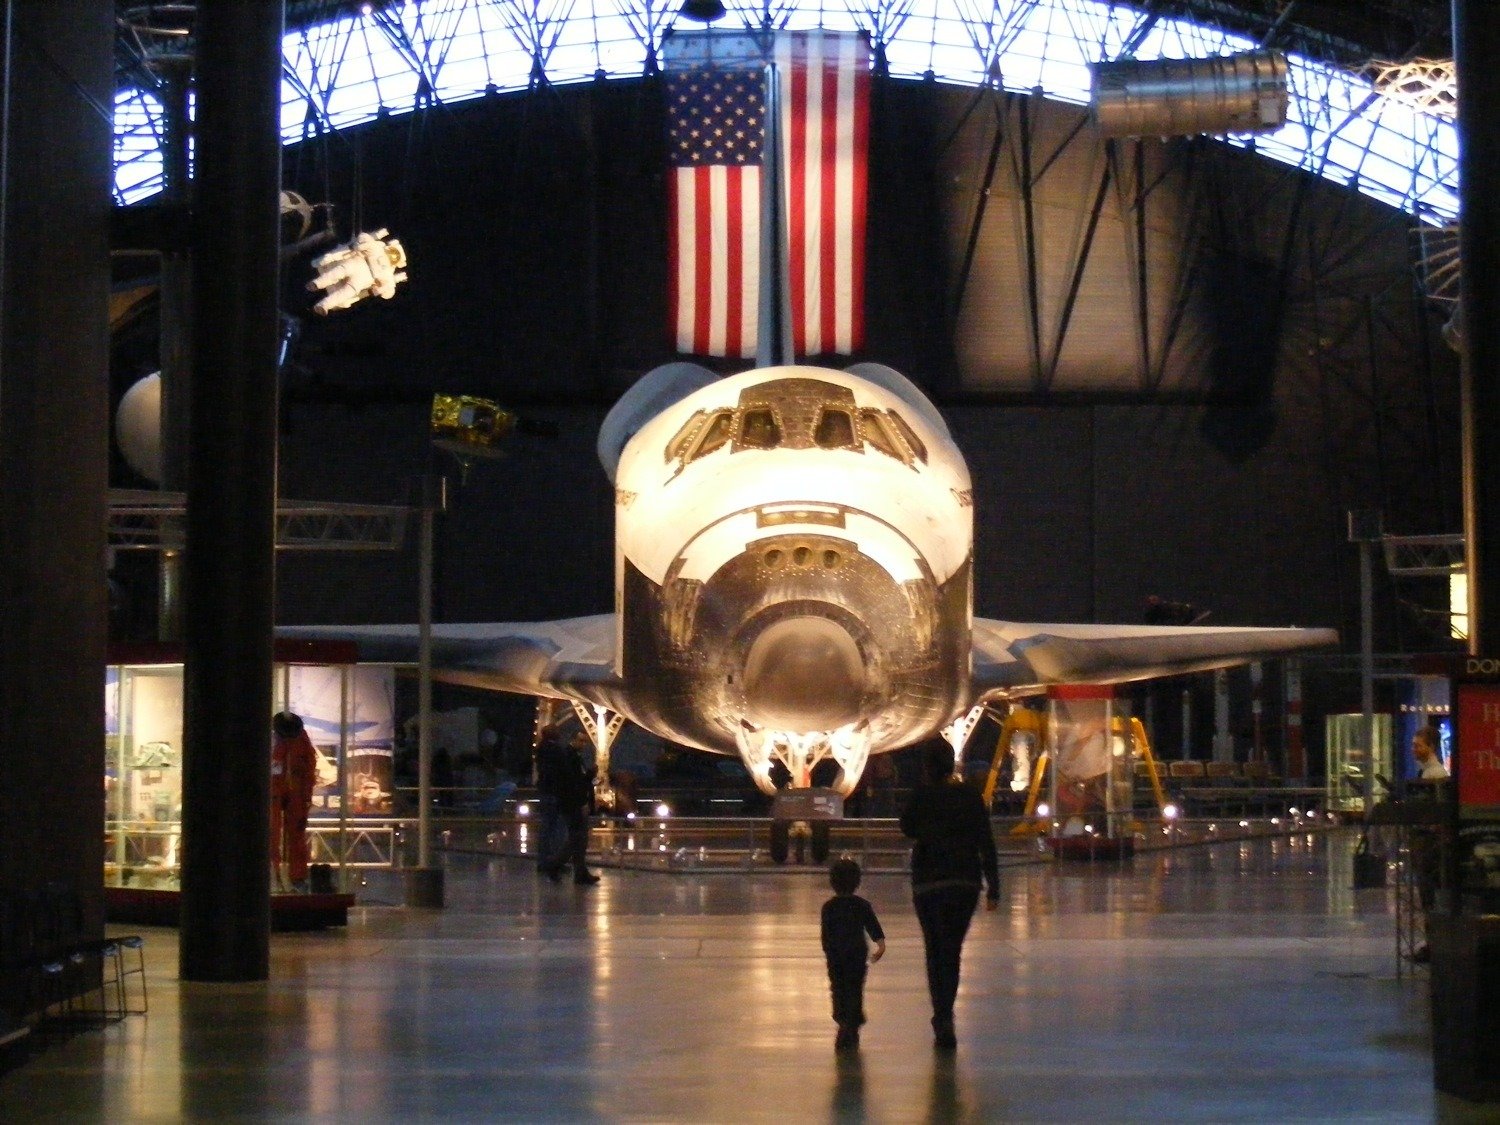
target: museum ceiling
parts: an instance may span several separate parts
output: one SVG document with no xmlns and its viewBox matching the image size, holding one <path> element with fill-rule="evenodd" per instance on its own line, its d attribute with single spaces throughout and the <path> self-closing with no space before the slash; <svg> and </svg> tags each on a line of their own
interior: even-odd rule
<svg viewBox="0 0 1500 1125">
<path fill-rule="evenodd" d="M 1242 32 L 1270 44 L 1300 50 L 1319 57 L 1353 62 L 1363 57 L 1402 59 L 1417 57 L 1444 57 L 1450 53 L 1449 36 L 1451 0 L 1135 0 L 1134 6 L 1150 9 L 1164 16 L 1188 16 L 1199 22 Z M 312 26 L 370 6 L 367 0 L 286 0 L 286 20 L 289 28 Z M 147 20 L 166 22 L 188 20 L 193 4 L 142 3 L 137 0 L 118 0 L 117 7 L 122 26 Z M 498 3 L 502 0 L 429 0 L 431 7 L 449 12 L 470 4 Z M 997 8 L 1009 8 L 1018 0 L 996 0 Z M 884 0 L 894 6 L 900 0 Z"/>
</svg>

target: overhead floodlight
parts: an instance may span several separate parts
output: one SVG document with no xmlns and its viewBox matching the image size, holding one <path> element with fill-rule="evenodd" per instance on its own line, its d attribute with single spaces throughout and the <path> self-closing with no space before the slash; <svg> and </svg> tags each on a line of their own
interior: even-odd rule
<svg viewBox="0 0 1500 1125">
<path fill-rule="evenodd" d="M 306 287 L 311 291 L 325 290 L 325 296 L 315 304 L 314 311 L 321 315 L 348 307 L 370 296 L 391 299 L 395 294 L 397 285 L 406 280 L 407 256 L 399 241 L 389 238 L 389 231 L 382 228 L 372 232 L 362 232 L 349 242 L 315 259 L 312 264 L 316 276 Z"/>
<path fill-rule="evenodd" d="M 722 0 L 685 0 L 680 10 L 681 16 L 687 19 L 705 23 L 713 22 L 722 18 L 726 13 L 726 8 Z"/>
</svg>

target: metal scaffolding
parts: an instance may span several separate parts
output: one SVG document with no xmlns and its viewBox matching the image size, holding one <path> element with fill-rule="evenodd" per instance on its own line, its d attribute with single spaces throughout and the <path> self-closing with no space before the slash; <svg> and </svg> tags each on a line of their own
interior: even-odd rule
<svg viewBox="0 0 1500 1125">
<path fill-rule="evenodd" d="M 281 500 L 277 508 L 277 549 L 286 550 L 390 551 L 402 548 L 409 508 L 403 506 L 354 504 Z M 112 489 L 109 494 L 108 541 L 111 549 L 156 550 L 181 546 L 179 540 L 186 507 L 183 493 L 142 490 Z"/>
</svg>

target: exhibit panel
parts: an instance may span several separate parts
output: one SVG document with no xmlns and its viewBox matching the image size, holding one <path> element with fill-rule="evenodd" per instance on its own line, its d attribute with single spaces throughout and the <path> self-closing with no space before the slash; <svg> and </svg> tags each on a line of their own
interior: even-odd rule
<svg viewBox="0 0 1500 1125">
<path fill-rule="evenodd" d="M 1437 734 L 1436 754 L 1438 762 L 1451 773 L 1451 762 L 1454 750 L 1454 724 L 1451 700 L 1451 680 L 1446 676 L 1419 674 L 1400 680 L 1400 699 L 1394 745 L 1396 760 L 1394 777 L 1404 779 L 1420 779 L 1423 767 L 1413 754 L 1412 744 L 1417 732 L 1424 728 L 1433 728 Z"/>
<path fill-rule="evenodd" d="M 1364 716 L 1360 714 L 1337 714 L 1326 716 L 1327 790 L 1327 807 L 1330 811 L 1363 812 L 1365 808 L 1365 776 L 1370 757 L 1364 732 Z M 1373 768 L 1376 779 L 1392 777 L 1392 718 L 1390 714 L 1378 713 L 1374 715 L 1374 745 Z"/>
<path fill-rule="evenodd" d="M 178 890 L 182 816 L 183 664 L 173 654 L 133 654 L 137 659 L 115 659 L 107 666 L 105 698 L 105 886 L 162 890 Z M 359 665 L 347 659 L 337 663 L 275 663 L 273 711 L 292 711 L 302 717 L 317 756 L 311 816 L 342 819 L 352 816 L 388 817 L 393 814 L 394 696 L 395 667 L 388 665 Z M 268 771 L 271 766 L 271 723 L 268 715 L 265 731 L 250 734 L 265 741 Z M 315 861 L 324 849 L 314 848 Z"/>
<path fill-rule="evenodd" d="M 390 816 L 393 812 L 394 702 L 394 669 L 387 665 L 283 665 L 277 670 L 277 698 L 286 702 L 284 708 L 301 716 L 318 755 L 317 778 L 311 815 L 337 814 L 345 805 L 345 791 L 349 814 Z M 344 787 L 338 782 L 341 751 L 348 764 Z"/>
</svg>

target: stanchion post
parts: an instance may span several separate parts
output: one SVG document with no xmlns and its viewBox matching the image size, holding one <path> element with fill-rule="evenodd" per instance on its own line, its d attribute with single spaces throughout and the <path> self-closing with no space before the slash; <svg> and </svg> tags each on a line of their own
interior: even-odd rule
<svg viewBox="0 0 1500 1125">
<path fill-rule="evenodd" d="M 349 796 L 348 787 L 348 764 L 350 712 L 350 689 L 351 667 L 346 665 L 341 668 L 340 689 L 340 734 L 338 766 L 339 814 L 337 841 L 338 845 L 338 888 L 340 892 L 348 892 L 347 867 L 347 844 Z"/>
<path fill-rule="evenodd" d="M 1358 545 L 1360 554 L 1362 735 L 1366 755 L 1363 769 L 1362 804 L 1367 823 L 1374 804 L 1376 761 L 1375 728 L 1373 698 L 1374 669 L 1373 652 L 1373 548 L 1382 539 L 1382 520 L 1380 511 L 1373 509 L 1356 509 L 1348 512 L 1348 540 Z"/>
<path fill-rule="evenodd" d="M 446 507 L 446 478 L 430 475 L 423 478 L 419 556 L 419 647 L 418 670 L 419 700 L 418 864 L 406 874 L 406 906 L 441 908 L 444 904 L 443 871 L 432 864 L 431 785 L 432 743 L 431 735 L 432 633 L 432 601 L 435 516 Z"/>
</svg>

